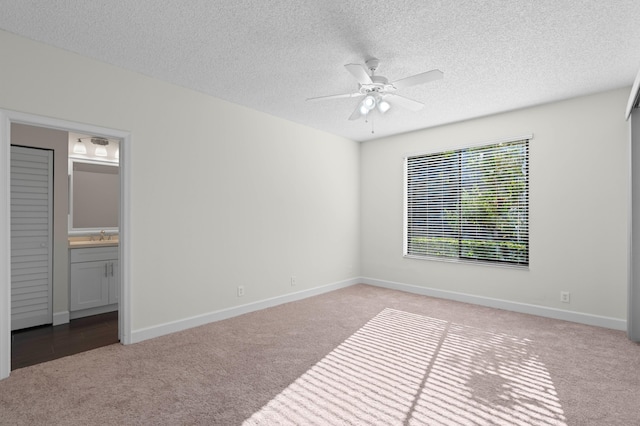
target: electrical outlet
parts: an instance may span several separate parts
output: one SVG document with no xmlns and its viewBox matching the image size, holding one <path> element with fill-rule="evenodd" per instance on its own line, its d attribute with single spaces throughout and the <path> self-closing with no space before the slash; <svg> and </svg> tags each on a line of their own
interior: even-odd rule
<svg viewBox="0 0 640 426">
<path fill-rule="evenodd" d="M 570 303 L 570 292 L 562 291 L 560 294 L 560 301 L 564 303 Z"/>
<path fill-rule="evenodd" d="M 240 297 L 244 296 L 245 292 L 245 289 L 243 285 L 237 287 L 237 293 L 238 297 Z"/>
<path fill-rule="evenodd" d="M 290 282 L 291 286 L 296 286 L 297 281 L 296 276 L 291 276 Z"/>
</svg>

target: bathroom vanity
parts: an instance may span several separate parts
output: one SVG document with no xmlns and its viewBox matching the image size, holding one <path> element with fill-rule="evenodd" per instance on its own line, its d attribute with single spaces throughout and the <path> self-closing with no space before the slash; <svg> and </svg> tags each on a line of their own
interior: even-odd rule
<svg viewBox="0 0 640 426">
<path fill-rule="evenodd" d="M 119 288 L 120 288 L 119 279 L 118 243 L 117 238 L 109 240 L 70 239 L 70 319 L 78 318 L 118 310 Z"/>
</svg>

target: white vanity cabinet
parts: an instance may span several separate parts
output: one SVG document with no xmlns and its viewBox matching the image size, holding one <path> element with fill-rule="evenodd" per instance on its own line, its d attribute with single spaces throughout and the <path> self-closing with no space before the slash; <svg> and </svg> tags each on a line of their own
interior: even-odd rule
<svg viewBox="0 0 640 426">
<path fill-rule="evenodd" d="M 119 297 L 119 279 L 118 246 L 102 247 L 80 248 L 70 250 L 70 313 L 90 309 L 84 312 L 88 315 L 116 310 Z M 71 315 L 76 317 L 85 315 Z"/>
</svg>

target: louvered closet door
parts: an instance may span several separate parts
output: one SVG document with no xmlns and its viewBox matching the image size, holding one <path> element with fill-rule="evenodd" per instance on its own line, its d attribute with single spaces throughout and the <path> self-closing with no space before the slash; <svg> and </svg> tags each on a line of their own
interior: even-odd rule
<svg viewBox="0 0 640 426">
<path fill-rule="evenodd" d="M 12 146 L 11 151 L 11 308 L 12 330 L 52 323 L 52 249 L 53 151 Z"/>
</svg>

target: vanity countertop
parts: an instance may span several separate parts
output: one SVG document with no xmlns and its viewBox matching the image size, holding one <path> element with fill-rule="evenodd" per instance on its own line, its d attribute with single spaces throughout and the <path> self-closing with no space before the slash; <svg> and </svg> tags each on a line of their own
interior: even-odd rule
<svg viewBox="0 0 640 426">
<path fill-rule="evenodd" d="M 68 238 L 69 244 L 69 248 L 79 248 L 100 247 L 119 246 L 119 239 L 117 235 L 112 235 L 111 237 L 107 236 L 102 240 L 100 240 L 100 237 L 92 236 L 77 236 Z"/>
</svg>

